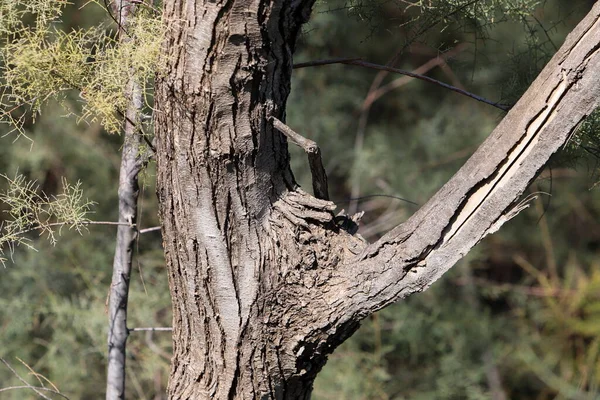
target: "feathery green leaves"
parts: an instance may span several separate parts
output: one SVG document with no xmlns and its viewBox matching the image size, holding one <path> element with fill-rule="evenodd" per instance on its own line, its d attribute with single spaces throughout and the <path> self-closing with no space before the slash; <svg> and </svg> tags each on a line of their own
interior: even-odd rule
<svg viewBox="0 0 600 400">
<path fill-rule="evenodd" d="M 63 188 L 62 193 L 50 197 L 40 190 L 36 182 L 27 180 L 24 175 L 17 174 L 14 178 L 3 176 L 8 182 L 8 187 L 4 192 L 0 192 L 0 200 L 7 208 L 8 219 L 0 228 L 0 264 L 7 262 L 5 250 L 6 246 L 11 252 L 16 245 L 23 245 L 31 249 L 34 248 L 27 234 L 34 231 L 39 232 L 39 236 L 46 235 L 52 244 L 57 243 L 56 234 L 60 235 L 62 228 L 66 226 L 70 229 L 74 229 L 81 233 L 81 229 L 91 221 L 87 217 L 94 203 L 84 198 L 80 182 L 73 185 L 68 183 L 64 178 L 62 182 Z"/>
<path fill-rule="evenodd" d="M 78 28 L 65 33 L 54 24 L 61 19 L 63 9 L 68 2 L 60 0 L 38 0 L 31 2 L 1 0 L 0 13 L 3 17 L 0 29 L 0 85 L 4 88 L 0 94 L 0 122 L 8 123 L 14 131 L 24 135 L 22 127 L 26 120 L 25 108 L 35 117 L 50 99 L 56 100 L 63 105 L 68 114 L 78 114 L 78 121 L 99 122 L 111 133 L 120 132 L 127 100 L 125 96 L 125 85 L 133 76 L 146 93 L 151 91 L 153 77 L 159 69 L 159 51 L 162 40 L 162 23 L 157 12 L 149 8 L 143 8 L 130 18 L 127 33 L 132 39 L 124 42 L 116 39 L 114 31 L 102 25 L 89 28 Z M 80 112 L 67 102 L 69 91 L 77 91 L 82 103 Z"/>
</svg>

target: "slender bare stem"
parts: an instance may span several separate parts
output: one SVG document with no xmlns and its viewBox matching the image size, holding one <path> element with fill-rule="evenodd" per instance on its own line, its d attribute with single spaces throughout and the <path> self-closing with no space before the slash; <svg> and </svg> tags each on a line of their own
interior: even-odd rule
<svg viewBox="0 0 600 400">
<path fill-rule="evenodd" d="M 130 327 L 129 332 L 150 331 L 152 332 L 165 331 L 171 331 L 174 329 L 171 327 L 143 327 L 139 328 L 131 328 Z"/>
<path fill-rule="evenodd" d="M 135 225 L 138 211 L 138 200 L 139 194 L 138 175 L 143 167 L 145 160 L 141 153 L 142 135 L 139 134 L 140 116 L 143 103 L 142 92 L 139 84 L 132 77 L 124 88 L 128 103 L 124 121 L 124 140 L 120 170 L 118 194 L 119 198 L 119 223 L 125 223 L 118 228 L 109 304 L 108 360 L 106 400 L 122 400 L 125 396 L 125 377 L 126 343 L 129 332 L 127 328 L 127 312 L 129 288 L 131 275 L 133 254 L 138 233 Z M 134 10 L 136 2 L 129 0 L 117 0 L 114 5 L 118 11 L 119 38 L 122 43 L 133 40 L 124 29 L 131 14 Z"/>
<path fill-rule="evenodd" d="M 58 222 L 35 226 L 31 228 L 14 233 L 9 234 L 12 236 L 18 236 L 39 230 L 43 230 L 50 227 L 60 227 L 74 224 L 79 225 L 85 226 L 90 225 L 99 225 L 120 226 L 124 225 L 127 226 L 131 226 L 131 224 L 124 222 L 102 221 L 84 221 L 75 223 L 70 221 L 64 221 L 62 222 Z"/>
<path fill-rule="evenodd" d="M 32 390 L 41 397 L 48 400 L 52 400 L 50 398 L 45 395 L 39 390 L 40 388 L 35 387 L 31 385 L 15 371 L 12 367 L 7 361 L 0 357 L 0 361 L 5 364 L 5 365 L 13 374 L 18 379 L 23 383 L 24 383 L 25 387 L 30 389 Z"/>
<path fill-rule="evenodd" d="M 500 109 L 504 111 L 510 110 L 511 105 L 503 104 L 489 100 L 460 88 L 448 84 L 424 75 L 401 69 L 369 62 L 361 60 L 360 58 L 340 58 L 338 59 L 320 60 L 296 64 L 294 66 L 295 69 L 313 66 L 318 66 L 334 64 L 340 64 L 354 65 L 377 70 L 400 74 L 431 83 L 484 103 Z"/>
<path fill-rule="evenodd" d="M 328 65 L 333 64 L 346 63 L 352 61 L 358 61 L 363 60 L 360 58 L 335 58 L 331 59 L 318 60 L 294 64 L 293 67 L 295 69 L 299 69 L 309 67 Z"/>
<path fill-rule="evenodd" d="M 63 394 L 52 389 L 43 387 L 40 387 L 28 385 L 29 386 L 12 386 L 8 387 L 0 388 L 0 392 L 10 391 L 13 390 L 32 389 L 36 389 L 40 391 L 45 391 L 56 395 L 68 400 L 69 398 Z"/>
<path fill-rule="evenodd" d="M 142 229 L 139 232 L 139 234 L 143 234 L 156 231 L 160 231 L 161 229 L 161 227 L 160 226 L 156 226 L 154 227 L 153 227 Z"/>
</svg>

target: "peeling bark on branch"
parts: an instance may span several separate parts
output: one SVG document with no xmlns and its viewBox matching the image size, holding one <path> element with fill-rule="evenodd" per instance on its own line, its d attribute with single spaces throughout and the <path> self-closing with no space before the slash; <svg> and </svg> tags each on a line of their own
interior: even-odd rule
<svg viewBox="0 0 600 400">
<path fill-rule="evenodd" d="M 157 137 L 158 189 L 164 243 L 174 307 L 173 335 L 174 355 L 168 394 L 175 399 L 308 399 L 314 379 L 330 353 L 356 330 L 362 318 L 407 295 L 424 290 L 481 239 L 511 217 L 514 204 L 551 155 L 566 141 L 583 117 L 597 106 L 600 93 L 600 54 L 600 4 L 582 22 L 525 95 L 462 169 L 413 217 L 372 245 L 338 227 L 333 218 L 334 203 L 310 196 L 298 188 L 290 171 L 286 137 L 269 123 L 272 117 L 283 121 L 284 109 L 289 90 L 294 42 L 300 26 L 307 19 L 313 0 L 232 0 L 217 2 L 170 0 L 165 2 L 165 19 L 173 22 L 164 48 L 168 63 L 167 74 L 157 81 L 155 122 Z"/>
</svg>

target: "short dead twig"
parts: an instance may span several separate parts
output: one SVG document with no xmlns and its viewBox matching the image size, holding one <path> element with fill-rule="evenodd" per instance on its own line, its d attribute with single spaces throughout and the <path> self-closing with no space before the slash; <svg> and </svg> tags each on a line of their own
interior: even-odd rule
<svg viewBox="0 0 600 400">
<path fill-rule="evenodd" d="M 276 118 L 272 116 L 273 125 L 276 129 L 283 133 L 289 140 L 303 149 L 307 154 L 312 177 L 314 196 L 320 199 L 329 200 L 327 178 L 325 170 L 322 162 L 320 149 L 316 143 L 316 142 L 306 138 L 292 130 L 292 129 Z"/>
</svg>

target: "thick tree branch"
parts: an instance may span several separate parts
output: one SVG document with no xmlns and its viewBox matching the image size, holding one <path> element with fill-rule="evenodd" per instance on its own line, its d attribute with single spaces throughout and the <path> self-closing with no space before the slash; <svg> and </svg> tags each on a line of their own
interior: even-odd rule
<svg viewBox="0 0 600 400">
<path fill-rule="evenodd" d="M 157 191 L 173 307 L 173 364 L 168 391 L 173 398 L 249 399 L 253 398 L 308 399 L 313 381 L 329 354 L 356 330 L 362 318 L 396 300 L 426 288 L 481 239 L 527 205 L 512 206 L 549 157 L 563 143 L 581 119 L 596 106 L 600 83 L 594 77 L 600 69 L 598 29 L 583 34 L 598 18 L 598 9 L 585 21 L 521 101 L 459 173 L 433 199 L 405 223 L 371 246 L 334 217 L 334 203 L 314 198 L 298 188 L 289 167 L 288 140 L 269 122 L 271 117 L 283 118 L 289 92 L 294 41 L 312 1 L 268 1 L 191 4 L 182 0 L 165 1 L 165 19 L 186 22 L 172 25 L 164 47 L 167 71 L 156 80 Z"/>
<path fill-rule="evenodd" d="M 495 232 L 502 224 L 516 215 L 526 204 L 516 204 L 519 198 L 547 161 L 568 139 L 584 117 L 588 115 L 600 104 L 600 81 L 596 78 L 600 72 L 600 3 L 596 3 L 592 10 L 569 36 L 564 44 L 520 100 L 469 160 L 434 197 L 407 221 L 364 250 L 357 260 L 336 279 L 343 294 L 334 301 L 346 304 L 347 317 L 354 318 L 367 315 L 398 299 L 427 288 L 453 265 L 487 234 Z"/>
</svg>

